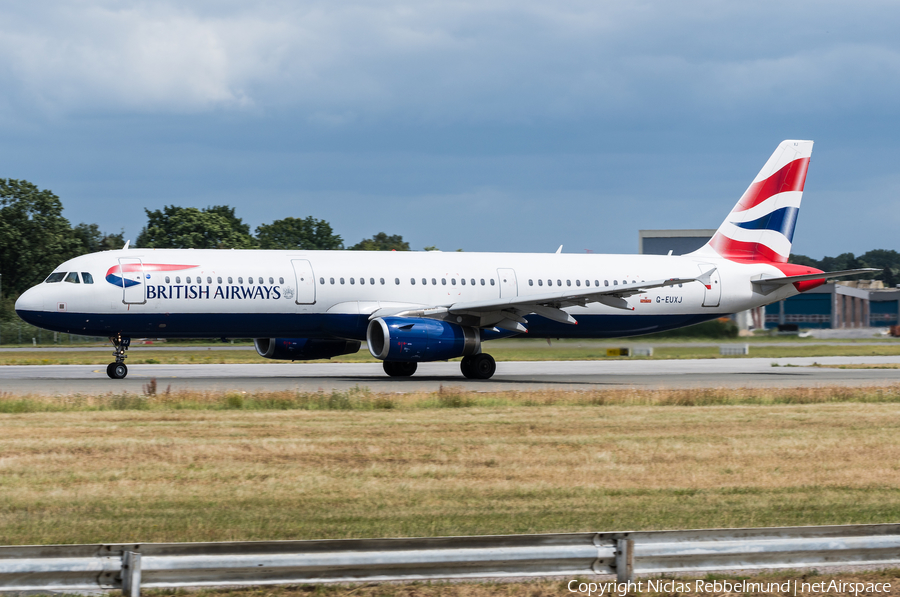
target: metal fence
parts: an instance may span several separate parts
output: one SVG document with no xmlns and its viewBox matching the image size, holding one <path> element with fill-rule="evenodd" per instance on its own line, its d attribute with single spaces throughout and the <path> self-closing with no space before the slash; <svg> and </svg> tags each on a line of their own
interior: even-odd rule
<svg viewBox="0 0 900 597">
<path fill-rule="evenodd" d="M 69 545 L 55 546 L 0 546 L 0 591 L 77 591 L 122 590 L 125 595 L 138 595 L 141 588 L 170 588 L 208 586 L 392 581 L 545 576 L 558 576 L 587 579 L 601 575 L 614 575 L 622 582 L 636 575 L 702 574 L 712 571 L 860 565 L 900 566 L 900 524 L 866 525 L 703 530 L 386 539 L 211 543 Z"/>
<path fill-rule="evenodd" d="M 45 330 L 20 321 L 14 321 L 4 322 L 0 321 L 0 345 L 9 345 L 34 346 L 51 344 L 56 345 L 67 345 L 105 342 L 106 338 L 56 332 Z"/>
</svg>

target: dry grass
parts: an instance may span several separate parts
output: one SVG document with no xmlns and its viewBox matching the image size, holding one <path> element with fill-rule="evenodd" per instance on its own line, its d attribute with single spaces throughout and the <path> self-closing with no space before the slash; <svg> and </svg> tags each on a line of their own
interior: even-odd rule
<svg viewBox="0 0 900 597">
<path fill-rule="evenodd" d="M 653 392 L 609 393 L 603 406 L 591 406 L 584 396 L 543 395 L 544 406 L 471 406 L 464 408 L 413 408 L 415 400 L 441 400 L 434 397 L 396 397 L 398 408 L 287 410 L 181 410 L 177 409 L 44 412 L 0 415 L 0 540 L 2 544 L 237 540 L 403 536 L 668 528 L 686 528 L 887 522 L 900 519 L 900 405 L 893 402 L 830 402 L 809 391 L 809 404 L 770 404 L 667 408 L 641 405 Z M 688 393 L 660 395 L 671 404 L 685 403 Z"/>
<path fill-rule="evenodd" d="M 568 580 L 539 580 L 525 582 L 449 583 L 445 582 L 363 585 L 334 585 L 279 587 L 265 587 L 238 589 L 209 589 L 196 592 L 177 591 L 149 591 L 147 595 L 196 595 L 203 597 L 292 597 L 312 594 L 328 597 L 354 596 L 359 597 L 465 597 L 506 596 L 548 597 L 561 595 L 580 596 L 588 592 L 572 592 L 568 590 Z M 862 591 L 859 595 L 877 595 L 885 597 L 895 597 L 900 595 L 900 570 L 885 570 L 877 572 L 826 574 L 791 572 L 759 575 L 751 577 L 751 582 L 766 583 L 791 583 L 791 596 L 796 582 L 798 597 L 810 597 L 822 595 L 848 594 L 842 593 L 801 590 L 807 582 L 810 589 L 814 583 L 828 583 L 832 581 L 847 583 L 879 584 L 882 590 L 884 583 L 890 584 L 890 591 L 874 593 Z M 722 593 L 694 592 L 696 579 L 683 576 L 682 581 L 689 582 L 692 593 L 722 595 Z M 735 576 L 718 575 L 707 578 L 708 582 L 716 579 L 734 581 L 739 580 Z M 645 591 L 630 591 L 628 595 L 659 595 Z M 782 594 L 778 592 L 769 593 L 748 592 L 743 595 Z M 584 582 L 597 582 L 597 580 L 585 578 Z M 643 590 L 647 588 L 644 578 Z M 611 595 L 621 595 L 615 592 Z"/>
<path fill-rule="evenodd" d="M 318 392 L 278 391 L 264 392 L 176 391 L 158 386 L 154 378 L 143 386 L 143 394 L 124 394 L 18 395 L 0 392 L 0 413 L 137 410 L 373 410 L 487 407 L 598 406 L 700 406 L 733 405 L 822 404 L 841 402 L 870 403 L 900 403 L 900 384 L 868 387 L 829 386 L 788 388 L 708 388 L 664 389 L 619 388 L 578 391 L 545 389 L 527 391 L 474 391 L 452 386 L 441 386 L 437 392 L 386 393 L 372 391 L 365 387 L 356 387 L 346 391 Z"/>
</svg>

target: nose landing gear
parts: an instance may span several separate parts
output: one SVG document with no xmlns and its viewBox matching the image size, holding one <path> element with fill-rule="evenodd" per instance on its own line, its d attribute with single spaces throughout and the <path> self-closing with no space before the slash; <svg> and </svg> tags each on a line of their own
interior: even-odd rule
<svg viewBox="0 0 900 597">
<path fill-rule="evenodd" d="M 128 369 L 123 360 L 127 357 L 126 351 L 130 344 L 130 338 L 124 338 L 120 336 L 109 337 L 115 349 L 114 354 L 116 361 L 107 365 L 107 375 L 113 379 L 124 379 L 127 375 Z"/>
</svg>

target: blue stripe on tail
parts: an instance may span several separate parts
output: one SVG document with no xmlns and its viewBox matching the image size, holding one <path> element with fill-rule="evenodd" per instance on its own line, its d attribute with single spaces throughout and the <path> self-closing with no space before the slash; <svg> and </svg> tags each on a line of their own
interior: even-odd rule
<svg viewBox="0 0 900 597">
<path fill-rule="evenodd" d="M 799 208 L 795 207 L 785 207 L 774 211 L 758 219 L 746 222 L 734 222 L 734 225 L 749 230 L 760 230 L 764 229 L 776 231 L 782 233 L 791 243 L 795 227 Z"/>
</svg>

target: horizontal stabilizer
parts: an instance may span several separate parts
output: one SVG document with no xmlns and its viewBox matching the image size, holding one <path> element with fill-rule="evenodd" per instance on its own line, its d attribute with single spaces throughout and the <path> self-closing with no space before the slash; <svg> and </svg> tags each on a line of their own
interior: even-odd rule
<svg viewBox="0 0 900 597">
<path fill-rule="evenodd" d="M 769 294 L 781 287 L 798 282 L 817 280 L 826 280 L 841 277 L 869 273 L 881 272 L 881 269 L 873 268 L 861 268 L 863 269 L 844 270 L 791 276 L 762 278 L 750 281 L 756 286 L 758 291 L 765 295 Z"/>
</svg>

